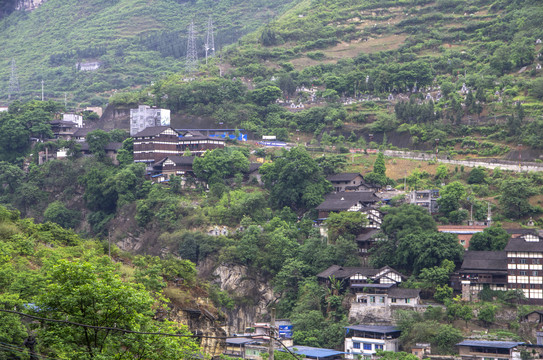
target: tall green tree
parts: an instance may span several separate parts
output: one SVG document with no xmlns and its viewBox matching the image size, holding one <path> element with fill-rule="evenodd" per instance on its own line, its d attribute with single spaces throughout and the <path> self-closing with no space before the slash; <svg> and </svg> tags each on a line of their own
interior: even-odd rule
<svg viewBox="0 0 543 360">
<path fill-rule="evenodd" d="M 104 159 L 106 155 L 106 151 L 105 148 L 107 144 L 111 141 L 110 135 L 106 132 L 102 130 L 98 129 L 87 133 L 86 140 L 89 146 L 89 151 L 93 154 L 100 159 Z"/>
<path fill-rule="evenodd" d="M 216 149 L 206 152 L 203 157 L 195 157 L 193 165 L 194 171 L 197 177 L 206 181 L 210 184 L 222 183 L 226 180 L 249 170 L 249 161 L 243 152 L 226 148 L 224 149 Z"/>
<path fill-rule="evenodd" d="M 500 189 L 501 193 L 499 203 L 503 213 L 506 216 L 513 219 L 518 219 L 528 215 L 533 211 L 532 207 L 528 201 L 529 197 L 536 194 L 537 192 L 530 180 L 525 178 L 520 178 L 516 179 L 512 178 L 502 182 Z"/>
<path fill-rule="evenodd" d="M 153 320 L 155 299 L 139 285 L 123 282 L 115 272 L 115 267 L 108 258 L 99 258 L 92 262 L 60 260 L 49 272 L 47 289 L 38 298 L 36 304 L 40 309 L 41 316 L 82 324 L 96 326 L 91 328 L 59 323 L 50 323 L 40 329 L 38 336 L 41 344 L 48 347 L 59 358 L 82 359 L 116 359 L 135 358 L 158 359 L 176 359 L 185 357 L 198 352 L 198 347 L 192 339 L 186 338 L 129 334 L 104 329 L 100 327 L 115 327 L 121 329 L 146 332 L 163 332 L 190 335 L 185 326 L 174 326 L 170 323 L 158 323 Z"/>
<path fill-rule="evenodd" d="M 288 206 L 297 211 L 303 211 L 311 207 L 316 206 L 323 201 L 323 196 L 332 189 L 331 184 L 325 179 L 321 169 L 315 161 L 311 157 L 306 150 L 300 147 L 296 147 L 290 150 L 283 150 L 278 157 L 276 157 L 272 163 L 265 164 L 259 169 L 266 186 L 270 191 L 270 201 L 275 208 L 281 208 Z"/>
<path fill-rule="evenodd" d="M 458 210 L 460 206 L 460 201 L 466 199 L 466 192 L 464 186 L 459 181 L 455 181 L 443 187 L 440 191 L 440 198 L 436 201 L 438 201 L 440 211 L 447 216 L 452 212 Z"/>
<path fill-rule="evenodd" d="M 503 251 L 510 237 L 509 233 L 499 225 L 495 225 L 485 229 L 481 232 L 474 234 L 470 241 L 469 250 L 482 251 Z"/>
</svg>

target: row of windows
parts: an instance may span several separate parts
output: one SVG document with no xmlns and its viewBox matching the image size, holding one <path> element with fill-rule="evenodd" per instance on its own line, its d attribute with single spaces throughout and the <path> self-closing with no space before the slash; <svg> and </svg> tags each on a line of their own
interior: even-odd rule
<svg viewBox="0 0 543 360">
<path fill-rule="evenodd" d="M 357 342 L 353 342 L 353 348 L 356 349 L 360 349 L 372 351 L 370 350 L 376 350 L 380 349 L 383 350 L 383 345 L 378 344 L 364 343 Z"/>
<path fill-rule="evenodd" d="M 541 274 L 541 272 L 536 270 L 531 271 L 523 270 L 519 270 L 517 271 L 513 270 L 509 270 L 509 275 L 529 276 L 540 276 Z"/>
<path fill-rule="evenodd" d="M 541 264 L 541 259 L 537 258 L 533 258 L 530 262 L 528 259 L 524 258 L 517 259 L 513 258 L 510 258 L 510 263 L 515 264 L 515 263 L 522 264 Z"/>
<path fill-rule="evenodd" d="M 507 257 L 510 258 L 543 258 L 543 253 L 541 252 L 507 252 Z"/>
</svg>

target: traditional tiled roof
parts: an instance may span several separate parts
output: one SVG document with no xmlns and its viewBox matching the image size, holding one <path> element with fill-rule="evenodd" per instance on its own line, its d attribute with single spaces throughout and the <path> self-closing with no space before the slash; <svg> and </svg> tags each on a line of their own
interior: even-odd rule
<svg viewBox="0 0 543 360">
<path fill-rule="evenodd" d="M 89 128 L 79 128 L 74 132 L 73 136 L 78 137 L 86 136 L 89 132 L 96 130 L 97 129 Z"/>
<path fill-rule="evenodd" d="M 358 267 L 340 267 L 336 265 L 332 265 L 330 268 L 316 275 L 319 278 L 327 278 L 331 276 L 335 277 L 337 279 L 341 279 L 348 278 L 355 274 L 360 274 L 366 276 L 374 276 L 380 271 L 379 269 Z"/>
<path fill-rule="evenodd" d="M 362 242 L 371 240 L 374 236 L 380 232 L 380 230 L 378 229 L 367 229 L 364 232 L 358 235 L 357 234 L 356 241 Z"/>
<path fill-rule="evenodd" d="M 390 289 L 388 293 L 389 298 L 390 297 L 399 298 L 416 298 L 418 297 L 420 293 L 420 289 L 412 289 L 394 287 L 394 288 Z"/>
<path fill-rule="evenodd" d="M 324 278 L 326 279 L 332 276 L 338 279 L 343 279 L 348 278 L 356 274 L 360 274 L 364 276 L 371 277 L 375 276 L 381 272 L 385 270 L 389 270 L 394 272 L 405 278 L 404 276 L 388 266 L 383 267 L 379 269 L 374 268 L 360 267 L 343 267 L 336 265 L 332 265 L 327 269 L 316 275 L 319 278 Z"/>
<path fill-rule="evenodd" d="M 169 156 L 166 158 L 170 160 L 173 162 L 177 165 L 192 165 L 194 161 L 195 156 L 179 156 L 171 155 L 173 156 Z"/>
<path fill-rule="evenodd" d="M 342 182 L 355 180 L 354 179 L 359 176 L 361 177 L 363 176 L 359 173 L 341 173 L 337 174 L 331 175 L 327 177 L 327 180 L 331 182 Z"/>
<path fill-rule="evenodd" d="M 505 252 L 543 252 L 543 241 L 527 241 L 522 237 L 517 238 L 511 238 L 505 248 Z"/>
<path fill-rule="evenodd" d="M 132 136 L 132 137 L 136 138 L 137 137 L 143 137 L 156 136 L 168 129 L 170 129 L 170 126 L 157 126 L 155 127 L 148 127 Z M 171 129 L 174 131 L 176 130 Z"/>
<path fill-rule="evenodd" d="M 503 271 L 507 270 L 507 257 L 505 251 L 466 251 L 464 255 L 464 259 L 461 267 L 461 271 L 475 270 L 482 271 L 495 270 L 499 270 Z"/>
<path fill-rule="evenodd" d="M 371 204 L 381 201 L 373 192 L 367 191 L 361 192 L 342 192 L 330 194 L 325 196 L 324 202 L 319 205 L 316 209 L 324 211 L 345 211 L 355 205 L 359 203 Z"/>
<path fill-rule="evenodd" d="M 116 151 L 122 148 L 122 143 L 118 142 L 111 142 L 107 144 L 106 145 L 104 148 L 106 151 Z M 80 143 L 82 152 L 83 151 L 90 151 L 89 146 L 87 142 L 84 142 Z"/>
</svg>

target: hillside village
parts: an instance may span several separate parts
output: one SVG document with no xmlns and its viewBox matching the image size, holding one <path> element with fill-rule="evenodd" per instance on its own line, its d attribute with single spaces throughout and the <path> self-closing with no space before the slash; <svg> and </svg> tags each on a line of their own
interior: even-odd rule
<svg viewBox="0 0 543 360">
<path fill-rule="evenodd" d="M 0 1 L 0 33 L 8 66 L 0 72 L 0 186 L 0 359 L 163 359 L 342 360 L 534 360 L 543 358 L 543 105 L 543 76 L 541 65 L 543 10 L 537 0 L 413 0 L 386 1 L 316 0 L 235 1 L 129 0 L 81 2 L 73 0 Z"/>
<path fill-rule="evenodd" d="M 399 186 L 400 190 L 369 180 L 375 178 L 356 172 L 337 172 L 327 176 L 331 191 L 315 209 L 316 217 L 312 225 L 324 238 L 337 239 L 337 225 L 328 221 L 338 215 L 345 220 L 348 213 L 361 215 L 351 225 L 350 233 L 356 245 L 356 255 L 363 266 L 345 266 L 335 264 L 315 275 L 320 285 L 344 299 L 342 305 L 348 309 L 347 319 L 351 325 L 345 327 L 345 338 L 341 349 L 328 349 L 297 345 L 293 340 L 292 322 L 288 320 L 277 320 L 276 334 L 282 342 L 274 345 L 279 349 L 285 344 L 297 354 L 307 358 L 323 357 L 333 359 L 339 358 L 374 357 L 379 350 L 397 352 L 401 350 L 420 358 L 434 358 L 430 343 L 411 344 L 411 348 L 399 345 L 403 329 L 398 326 L 398 311 L 412 311 L 423 314 L 436 307 L 437 292 L 432 297 L 426 288 L 416 286 L 408 272 L 402 273 L 385 263 L 383 267 L 371 267 L 370 258 L 373 250 L 387 236 L 380 231 L 391 206 L 407 209 L 406 204 L 416 206 L 429 215 L 440 214 L 440 190 L 436 188 L 410 190 Z M 442 224 L 435 229 L 442 234 L 451 234 L 464 260 L 455 267 L 450 268 L 443 286 L 455 297 L 455 304 L 480 302 L 480 292 L 500 292 L 515 294 L 508 298 L 524 304 L 543 305 L 541 277 L 543 253 L 541 235 L 531 220 L 531 228 L 508 228 L 505 233 L 508 240 L 502 250 L 474 250 L 469 241 L 476 234 L 484 234 L 495 227 L 490 210 L 483 221 L 467 220 L 458 225 Z M 260 149 L 296 146 L 274 140 L 254 141 L 243 130 L 205 129 L 175 129 L 170 126 L 170 114 L 169 110 L 140 106 L 130 111 L 130 139 L 133 163 L 145 165 L 144 177 L 152 184 L 168 189 L 178 182 L 182 189 L 209 189 L 208 178 L 201 178 L 194 166 L 198 159 L 204 159 L 214 151 L 226 151 L 229 147 L 247 143 Z M 537 326 L 529 325 L 532 329 L 527 341 L 490 340 L 475 333 L 465 334 L 447 345 L 462 358 L 473 358 L 494 353 L 497 358 L 518 358 L 520 353 L 538 354 L 543 350 L 542 337 Z M 118 153 L 127 142 L 102 142 L 102 149 L 97 149 L 85 141 L 106 132 L 83 126 L 82 115 L 62 114 L 62 120 L 51 121 L 51 128 L 56 141 L 74 142 L 83 156 L 96 156 L 100 151 L 119 167 Z M 227 335 L 223 346 L 214 350 L 229 356 L 256 359 L 260 359 L 269 347 L 271 324 L 256 322 Z M 244 182 L 265 186 L 259 170 L 267 160 L 260 158 L 242 171 Z M 59 148 L 56 152 L 46 149 L 38 155 L 38 164 L 68 158 L 68 148 Z M 539 311 L 535 310 L 518 319 L 526 324 L 539 323 Z M 227 236 L 232 229 L 214 227 L 208 232 L 212 236 Z M 379 159 L 384 160 L 380 151 L 373 169 L 376 173 Z M 439 360 L 443 350 L 437 350 Z"/>
</svg>

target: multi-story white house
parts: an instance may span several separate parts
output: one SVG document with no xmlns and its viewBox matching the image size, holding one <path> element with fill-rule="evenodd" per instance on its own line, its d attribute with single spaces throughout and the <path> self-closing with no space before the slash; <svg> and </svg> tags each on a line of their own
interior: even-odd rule
<svg viewBox="0 0 543 360">
<path fill-rule="evenodd" d="M 401 334 L 401 330 L 396 327 L 392 326 L 362 325 L 354 325 L 346 327 L 345 343 L 345 359 L 357 359 L 359 355 L 366 359 L 372 359 L 377 351 L 378 350 L 391 351 L 396 352 L 399 348 L 399 338 Z"/>
</svg>

